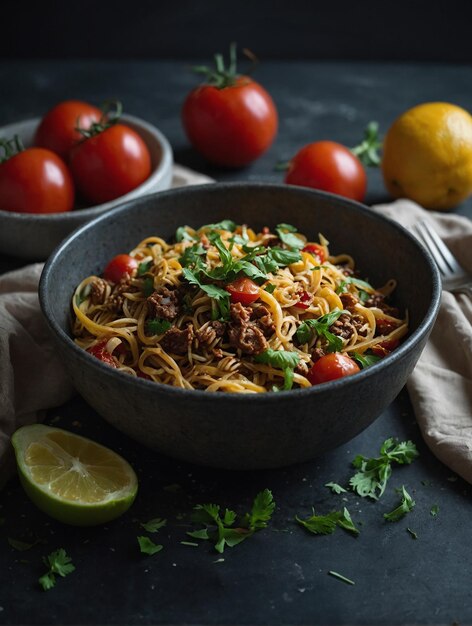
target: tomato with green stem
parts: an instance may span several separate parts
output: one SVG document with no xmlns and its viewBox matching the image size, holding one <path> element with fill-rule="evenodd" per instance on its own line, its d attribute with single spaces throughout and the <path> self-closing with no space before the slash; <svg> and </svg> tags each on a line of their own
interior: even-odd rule
<svg viewBox="0 0 472 626">
<path fill-rule="evenodd" d="M 74 100 L 67 100 L 56 105 L 45 114 L 40 123 L 36 131 L 34 141 L 34 145 L 48 149 L 54 152 L 66 161 L 73 146 L 84 138 L 77 128 L 88 130 L 93 123 L 98 123 L 102 117 L 102 110 L 85 102 Z"/>
<path fill-rule="evenodd" d="M 263 154 L 271 145 L 276 135 L 278 126 L 278 115 L 274 102 L 269 94 L 263 87 L 248 76 L 238 74 L 236 68 L 236 49 L 234 43 L 230 48 L 230 65 L 226 68 L 222 54 L 215 55 L 215 69 L 202 66 L 194 68 L 196 72 L 204 75 L 207 82 L 189 92 L 182 109 L 182 122 L 187 135 L 194 148 L 211 162 L 219 166 L 236 168 L 247 165 Z"/>
<path fill-rule="evenodd" d="M 91 125 L 88 130 L 79 129 L 84 139 L 74 146 L 70 154 L 70 167 L 77 188 L 87 201 L 98 204 L 110 201 L 132 191 L 146 180 L 151 172 L 151 159 L 149 151 L 144 141 L 139 134 L 129 127 L 119 122 L 121 111 L 121 105 L 116 102 L 117 110 L 112 113 L 105 111 L 100 121 Z"/>
<path fill-rule="evenodd" d="M 3 151 L 3 156 L 0 160 L 0 210 L 23 213 L 35 213 L 42 214 L 68 212 L 73 208 L 74 200 L 74 186 L 72 178 L 66 166 L 59 156 L 49 150 L 41 148 L 32 148 L 24 149 L 19 137 L 15 136 L 13 140 L 0 140 L 0 147 Z"/>
</svg>

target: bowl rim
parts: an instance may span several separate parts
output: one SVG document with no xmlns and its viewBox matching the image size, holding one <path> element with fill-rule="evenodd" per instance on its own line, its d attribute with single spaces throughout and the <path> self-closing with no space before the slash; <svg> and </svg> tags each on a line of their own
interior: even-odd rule
<svg viewBox="0 0 472 626">
<path fill-rule="evenodd" d="M 80 218 L 91 219 L 104 213 L 124 203 L 138 198 L 146 194 L 146 189 L 154 185 L 166 176 L 173 163 L 173 153 L 170 143 L 162 132 L 152 124 L 138 117 L 124 113 L 120 118 L 123 122 L 128 122 L 145 130 L 157 140 L 161 147 L 161 157 L 159 163 L 146 180 L 126 194 L 115 199 L 101 204 L 59 213 L 31 213 L 0 210 L 0 219 L 5 219 L 19 223 L 28 221 L 49 222 L 74 223 Z M 18 121 L 0 128 L 0 135 L 9 132 L 8 129 L 22 125 L 38 126 L 42 118 L 38 117 Z"/>
<path fill-rule="evenodd" d="M 136 384 L 142 389 L 153 390 L 170 398 L 183 397 L 196 402 L 206 402 L 225 403 L 229 400 L 243 405 L 254 402 L 276 402 L 280 400 L 310 398 L 326 393 L 336 392 L 341 388 L 354 385 L 384 370 L 396 361 L 401 361 L 406 354 L 425 337 L 434 323 L 438 312 L 441 299 L 441 281 L 439 271 L 429 251 L 405 228 L 389 218 L 373 211 L 361 203 L 333 194 L 305 187 L 291 186 L 282 183 L 244 182 L 220 182 L 201 185 L 194 185 L 171 189 L 140 197 L 119 205 L 110 213 L 105 213 L 74 230 L 56 249 L 45 263 L 39 282 L 39 298 L 42 311 L 48 325 L 55 335 L 67 349 L 71 349 L 83 364 L 111 377 L 122 384 Z M 157 383 L 133 376 L 124 377 L 123 373 L 103 363 L 75 344 L 73 340 L 55 320 L 50 310 L 51 306 L 48 296 L 50 272 L 60 260 L 70 243 L 103 221 L 134 210 L 137 203 L 148 202 L 153 198 L 203 193 L 220 189 L 222 193 L 235 189 L 248 188 L 253 189 L 272 191 L 293 189 L 298 193 L 313 195 L 350 208 L 395 230 L 415 245 L 421 252 L 430 270 L 433 290 L 432 298 L 425 315 L 418 327 L 397 349 L 370 367 L 363 369 L 354 376 L 350 376 L 309 387 L 271 393 L 236 393 L 221 391 L 213 393 L 202 390 L 190 390 Z"/>
</svg>

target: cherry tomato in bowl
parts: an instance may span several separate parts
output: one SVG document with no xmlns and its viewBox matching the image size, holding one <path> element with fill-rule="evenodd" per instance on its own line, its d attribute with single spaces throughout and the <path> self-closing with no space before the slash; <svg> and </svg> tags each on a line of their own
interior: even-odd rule
<svg viewBox="0 0 472 626">
<path fill-rule="evenodd" d="M 70 154 L 70 168 L 77 188 L 87 201 L 96 204 L 106 203 L 133 190 L 145 181 L 151 173 L 151 159 L 148 148 L 139 134 L 129 127 L 120 123 L 113 123 L 75 145 Z"/>
<path fill-rule="evenodd" d="M 73 208 L 74 200 L 74 186 L 72 178 L 65 164 L 54 152 L 41 148 L 33 148 L 23 149 L 16 141 L 16 148 L 13 150 L 13 140 L 3 142 L 2 146 L 5 152 L 5 158 L 0 164 L 0 210 L 11 212 L 46 214 L 69 212 Z"/>
<path fill-rule="evenodd" d="M 105 268 L 103 275 L 105 279 L 117 284 L 127 273 L 130 277 L 138 267 L 138 262 L 134 258 L 127 254 L 119 254 L 112 259 Z"/>
<path fill-rule="evenodd" d="M 74 145 L 83 139 L 83 135 L 76 128 L 80 128 L 85 130 L 89 130 L 93 123 L 98 123 L 101 119 L 103 114 L 100 109 L 85 102 L 74 100 L 69 100 L 57 104 L 51 109 L 46 114 L 42 119 L 36 131 L 34 139 L 34 145 L 48 149 L 54 152 L 67 161 L 71 150 Z"/>
<path fill-rule="evenodd" d="M 290 161 L 285 179 L 287 184 L 309 187 L 337 194 L 360 202 L 364 200 L 367 187 L 367 177 L 366 172 L 360 160 L 346 147 L 338 143 L 330 141 L 318 141 L 304 146 Z"/>
<path fill-rule="evenodd" d="M 278 114 L 274 103 L 268 92 L 250 77 L 236 74 L 236 56 L 235 49 L 231 48 L 231 64 L 226 69 L 221 55 L 215 55 L 217 62 L 216 70 L 208 68 L 198 68 L 199 72 L 206 74 L 207 82 L 191 91 L 185 100 L 182 110 L 182 120 L 185 131 L 193 147 L 209 161 L 219 166 L 236 168 L 245 166 L 259 157 L 270 147 L 276 135 L 278 126 Z"/>
<path fill-rule="evenodd" d="M 259 286 L 254 281 L 247 277 L 241 277 L 226 285 L 226 289 L 230 294 L 231 303 L 240 303 L 247 306 L 256 301 L 259 297 Z"/>
<path fill-rule="evenodd" d="M 315 385 L 334 380 L 357 373 L 361 370 L 358 365 L 348 356 L 339 352 L 335 352 L 323 356 L 317 360 L 309 371 L 307 377 L 311 384 Z"/>
</svg>

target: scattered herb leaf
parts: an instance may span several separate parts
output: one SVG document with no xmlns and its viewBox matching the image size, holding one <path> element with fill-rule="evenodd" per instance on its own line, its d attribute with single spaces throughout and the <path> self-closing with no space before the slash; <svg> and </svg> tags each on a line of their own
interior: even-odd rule
<svg viewBox="0 0 472 626">
<path fill-rule="evenodd" d="M 48 567 L 48 571 L 43 576 L 39 578 L 39 583 L 45 591 L 49 590 L 54 587 L 56 580 L 56 574 L 62 577 L 66 576 L 75 570 L 75 566 L 71 563 L 71 559 L 62 547 L 56 551 L 50 553 L 47 557 L 43 557 L 44 564 Z"/>
<path fill-rule="evenodd" d="M 40 543 L 40 540 L 36 540 L 32 542 L 28 542 L 8 537 L 7 540 L 10 546 L 14 548 L 15 550 L 20 551 L 26 551 L 30 549 L 39 543 Z"/>
<path fill-rule="evenodd" d="M 149 538 L 145 536 L 138 536 L 137 538 L 139 545 L 141 553 L 149 555 L 153 555 L 159 552 L 163 549 L 163 545 L 156 544 Z"/>
<path fill-rule="evenodd" d="M 338 494 L 345 493 L 348 491 L 340 485 L 336 483 L 332 482 L 329 482 L 324 485 L 329 488 L 330 488 L 333 493 Z"/>
<path fill-rule="evenodd" d="M 435 517 L 438 515 L 439 511 L 439 506 L 436 504 L 435 504 L 431 507 L 430 514 L 431 516 Z"/>
<path fill-rule="evenodd" d="M 388 513 L 384 514 L 384 518 L 388 521 L 394 522 L 398 521 L 413 509 L 415 505 L 415 501 L 411 497 L 406 490 L 404 486 L 400 487 L 402 488 L 395 490 L 401 494 L 401 502 L 395 509 Z"/>
<path fill-rule="evenodd" d="M 416 532 L 409 528 L 406 528 L 407 532 L 408 532 L 414 540 L 418 539 L 418 536 Z"/>
<path fill-rule="evenodd" d="M 172 324 L 167 320 L 162 319 L 158 318 L 154 318 L 146 320 L 146 329 L 148 333 L 155 335 L 160 335 L 164 333 L 171 328 Z"/>
<path fill-rule="evenodd" d="M 334 571 L 329 571 L 328 574 L 346 583 L 351 585 L 355 585 L 355 582 L 339 573 Z"/>
<path fill-rule="evenodd" d="M 382 142 L 379 137 L 378 124 L 376 121 L 370 121 L 364 131 L 364 138 L 360 144 L 352 148 L 351 151 L 366 166 L 376 167 L 380 165 L 380 157 L 378 150 L 382 148 Z"/>
<path fill-rule="evenodd" d="M 166 519 L 158 518 L 154 518 L 145 523 L 140 524 L 146 531 L 150 533 L 154 533 L 158 532 L 158 530 L 166 525 L 167 521 Z"/>
<path fill-rule="evenodd" d="M 298 523 L 306 528 L 310 532 L 314 534 L 322 534 L 324 535 L 333 533 L 337 526 L 341 527 L 355 535 L 359 535 L 359 531 L 353 522 L 349 512 L 345 506 L 343 511 L 334 511 L 324 516 L 316 515 L 314 511 L 312 516 L 304 520 L 296 516 L 295 518 Z"/>
<path fill-rule="evenodd" d="M 352 355 L 353 359 L 357 361 L 361 365 L 362 369 L 364 369 L 373 365 L 379 361 L 381 357 L 368 353 L 360 354 L 355 351 Z"/>
</svg>

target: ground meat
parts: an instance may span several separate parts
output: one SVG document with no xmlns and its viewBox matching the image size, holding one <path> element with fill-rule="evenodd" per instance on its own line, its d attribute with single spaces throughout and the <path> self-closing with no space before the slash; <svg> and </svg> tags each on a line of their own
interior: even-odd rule
<svg viewBox="0 0 472 626">
<path fill-rule="evenodd" d="M 267 248 L 268 247 L 274 247 L 281 244 L 280 238 L 275 235 L 271 234 L 266 234 L 268 235 L 263 235 L 262 241 L 262 245 Z"/>
<path fill-rule="evenodd" d="M 359 301 L 359 299 L 354 295 L 348 292 L 340 294 L 340 298 L 344 309 L 351 311 L 355 310 L 355 306 Z"/>
<path fill-rule="evenodd" d="M 330 327 L 330 331 L 334 334 L 344 339 L 349 339 L 355 331 L 355 328 L 351 320 L 352 320 L 351 316 L 343 313 L 339 317 Z"/>
<path fill-rule="evenodd" d="M 312 350 L 311 357 L 313 362 L 314 362 L 318 361 L 321 357 L 325 356 L 326 353 L 325 352 L 322 348 L 315 348 Z"/>
<path fill-rule="evenodd" d="M 253 323 L 244 322 L 241 324 L 231 324 L 228 332 L 230 345 L 241 350 L 243 353 L 251 355 L 257 355 L 263 352 L 268 348 L 268 344 L 261 330 Z"/>
<path fill-rule="evenodd" d="M 355 314 L 351 316 L 351 321 L 357 332 L 359 336 L 364 336 L 367 334 L 368 330 L 368 325 L 366 324 L 366 320 L 360 315 Z"/>
<path fill-rule="evenodd" d="M 249 322 L 251 314 L 251 309 L 244 307 L 240 302 L 230 305 L 230 314 L 233 321 L 237 324 L 241 324 L 245 322 Z"/>
<path fill-rule="evenodd" d="M 187 354 L 189 346 L 192 342 L 194 336 L 193 325 L 190 324 L 182 330 L 174 326 L 166 332 L 160 342 L 160 344 L 167 352 L 180 355 Z"/>
<path fill-rule="evenodd" d="M 306 376 L 310 368 L 308 363 L 302 360 L 300 360 L 294 370 L 296 374 L 297 373 L 303 376 Z"/>
<path fill-rule="evenodd" d="M 225 332 L 225 324 L 217 320 L 209 322 L 196 331 L 196 336 L 200 344 L 210 346 L 218 338 L 223 336 Z"/>
<path fill-rule="evenodd" d="M 98 279 L 92 282 L 90 286 L 90 300 L 93 305 L 100 305 L 104 303 L 106 295 L 108 283 L 102 278 L 98 278 Z"/>
<path fill-rule="evenodd" d="M 135 292 L 137 289 L 131 285 L 131 281 L 128 274 L 124 274 L 126 275 L 121 279 L 120 283 L 116 284 L 113 288 L 109 299 L 107 305 L 112 311 L 117 312 L 122 311 L 123 304 L 125 298 L 123 294 L 127 292 Z"/>
<path fill-rule="evenodd" d="M 364 302 L 365 306 L 370 308 L 375 307 L 380 309 L 389 315 L 393 317 L 399 317 L 400 315 L 398 308 L 393 307 L 385 302 L 386 295 L 379 293 L 374 293 Z"/>
<path fill-rule="evenodd" d="M 161 287 L 154 291 L 147 299 L 149 315 L 152 318 L 157 318 L 172 321 L 179 315 L 179 296 L 177 290 L 171 290 L 166 287 Z"/>
<path fill-rule="evenodd" d="M 263 305 L 253 308 L 251 315 L 251 320 L 254 320 L 255 325 L 261 329 L 265 337 L 269 337 L 273 334 L 275 330 L 275 325 L 271 313 L 268 308 Z"/>
</svg>

